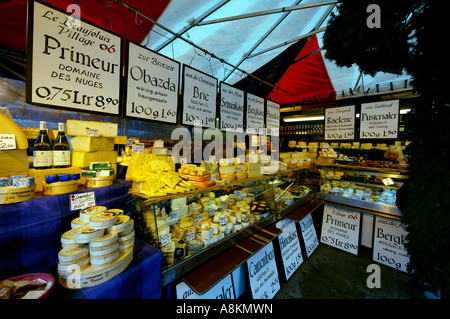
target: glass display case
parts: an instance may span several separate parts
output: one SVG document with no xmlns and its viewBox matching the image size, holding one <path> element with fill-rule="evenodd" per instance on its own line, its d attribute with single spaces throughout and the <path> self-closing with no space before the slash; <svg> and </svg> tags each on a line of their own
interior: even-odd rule
<svg viewBox="0 0 450 319">
<path fill-rule="evenodd" d="M 249 236 L 286 215 L 308 201 L 314 198 L 314 192 L 308 187 L 303 185 L 304 179 L 301 170 L 290 170 L 280 171 L 272 175 L 263 175 L 257 179 L 237 181 L 223 185 L 205 188 L 184 195 L 148 199 L 138 197 L 134 198 L 131 205 L 135 220 L 136 236 L 164 252 L 163 273 L 163 282 L 169 282 Z"/>
<path fill-rule="evenodd" d="M 331 164 L 329 165 L 319 165 L 320 179 L 320 189 L 316 196 L 318 198 L 329 201 L 386 214 L 401 216 L 401 212 L 396 205 L 396 195 L 397 191 L 408 177 L 406 169 L 382 168 L 358 166 L 352 166 L 337 164 Z"/>
</svg>

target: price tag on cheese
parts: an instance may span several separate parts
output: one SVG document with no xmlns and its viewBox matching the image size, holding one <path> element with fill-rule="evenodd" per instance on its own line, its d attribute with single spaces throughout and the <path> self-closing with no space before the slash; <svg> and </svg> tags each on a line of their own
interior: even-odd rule
<svg viewBox="0 0 450 319">
<path fill-rule="evenodd" d="M 15 135 L 13 134 L 0 134 L 0 150 L 11 150 L 16 149 L 16 144 Z"/>
<path fill-rule="evenodd" d="M 165 233 L 167 234 L 163 234 L 159 236 L 160 242 L 162 247 L 164 247 L 168 245 L 168 243 L 169 245 L 172 239 L 171 238 L 171 234 L 169 233 Z"/>
<path fill-rule="evenodd" d="M 134 143 L 136 143 L 136 140 L 134 139 L 127 139 L 126 144 L 126 146 L 130 147 L 133 146 Z"/>
<path fill-rule="evenodd" d="M 95 137 L 99 137 L 99 131 L 98 129 L 94 129 L 86 127 L 86 135 L 88 136 Z"/>
<path fill-rule="evenodd" d="M 132 147 L 132 153 L 144 153 L 144 147 L 145 147 L 144 143 L 134 143 Z"/>
<path fill-rule="evenodd" d="M 189 231 L 191 232 L 187 232 L 186 235 L 186 239 L 187 241 L 191 241 L 191 240 L 195 239 L 195 231 Z"/>
</svg>

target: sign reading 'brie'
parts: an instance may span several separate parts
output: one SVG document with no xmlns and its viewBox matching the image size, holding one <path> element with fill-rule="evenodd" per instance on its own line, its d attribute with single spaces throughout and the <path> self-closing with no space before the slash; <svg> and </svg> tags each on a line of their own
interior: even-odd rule
<svg viewBox="0 0 450 319">
<path fill-rule="evenodd" d="M 184 86 L 183 95 L 183 111 L 182 124 L 193 125 L 212 128 L 216 128 L 216 104 L 218 80 L 202 72 L 183 64 L 183 82 Z"/>
<path fill-rule="evenodd" d="M 29 27 L 27 59 L 27 90 L 26 99 L 28 103 L 39 105 L 118 115 L 119 113 L 121 71 L 122 63 L 122 38 L 110 32 L 79 19 L 75 19 L 67 13 L 38 2 L 30 1 L 29 12 Z"/>
<path fill-rule="evenodd" d="M 176 123 L 177 119 L 177 111 L 179 84 L 180 63 L 128 41 L 128 60 L 127 81 L 126 104 L 126 116 L 172 123 Z"/>
</svg>

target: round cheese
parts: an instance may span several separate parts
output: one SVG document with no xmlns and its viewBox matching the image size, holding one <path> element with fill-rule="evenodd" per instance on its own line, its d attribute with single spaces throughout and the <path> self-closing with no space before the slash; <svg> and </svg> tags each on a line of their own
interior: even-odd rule
<svg viewBox="0 0 450 319">
<path fill-rule="evenodd" d="M 76 218 L 71 221 L 71 226 L 72 230 L 74 230 L 84 225 L 88 224 L 88 222 L 86 221 L 84 221 L 79 217 Z"/>
<path fill-rule="evenodd" d="M 97 265 L 95 266 L 106 264 L 113 261 L 114 260 L 119 257 L 119 250 L 117 249 L 108 254 L 100 256 L 91 256 L 90 261 L 92 265 Z"/>
<path fill-rule="evenodd" d="M 120 236 L 118 237 L 119 243 L 122 242 L 123 242 L 132 238 L 134 238 L 135 232 L 134 230 L 132 231 L 128 234 L 124 236 Z"/>
<path fill-rule="evenodd" d="M 101 229 L 105 229 L 112 226 L 116 223 L 118 215 L 117 213 L 108 210 L 103 212 L 92 215 L 89 219 L 89 223 L 92 228 Z"/>
<path fill-rule="evenodd" d="M 119 233 L 126 229 L 127 227 L 130 223 L 130 217 L 127 215 L 119 215 L 118 214 L 117 219 L 114 225 L 107 228 L 106 231 L 108 233 L 114 232 Z"/>
<path fill-rule="evenodd" d="M 101 237 L 104 235 L 104 229 L 96 229 L 92 228 L 89 224 L 86 224 L 74 230 L 75 238 L 78 244 L 79 243 L 88 243 L 91 241 Z"/>
<path fill-rule="evenodd" d="M 100 247 L 90 247 L 90 256 L 93 257 L 103 256 L 109 254 L 114 251 L 115 251 L 119 248 L 119 244 L 117 241 L 109 245 Z"/>
<path fill-rule="evenodd" d="M 83 270 L 89 266 L 90 260 L 89 255 L 84 258 L 66 265 L 59 263 L 58 263 L 57 267 L 59 275 L 71 275 L 73 271 L 76 268 L 73 266 L 77 265 L 79 268 L 79 270 Z"/>
<path fill-rule="evenodd" d="M 72 261 L 83 258 L 84 257 L 88 255 L 89 251 L 87 248 L 64 248 L 59 251 L 58 256 L 58 260 L 61 262 L 67 262 Z"/>
<path fill-rule="evenodd" d="M 80 211 L 80 217 L 82 221 L 89 222 L 89 218 L 94 214 L 96 214 L 107 210 L 108 209 L 104 206 L 94 206 L 87 208 Z"/>
<path fill-rule="evenodd" d="M 125 242 L 120 243 L 119 248 L 120 252 L 121 251 L 125 250 L 133 246 L 134 244 L 134 238 L 132 238 L 132 239 Z"/>
<path fill-rule="evenodd" d="M 220 174 L 220 179 L 222 180 L 235 181 L 237 177 L 236 178 L 236 174 Z"/>
<path fill-rule="evenodd" d="M 103 247 L 111 244 L 117 241 L 118 239 L 118 234 L 116 233 L 110 233 L 91 241 L 90 240 L 89 247 Z"/>
<path fill-rule="evenodd" d="M 63 235 L 61 237 L 61 243 L 64 244 L 77 244 L 74 233 L 73 229 L 63 233 Z"/>
<path fill-rule="evenodd" d="M 239 172 L 235 173 L 237 179 L 240 180 L 247 179 L 248 175 L 246 172 L 242 172 L 238 173 Z"/>
</svg>

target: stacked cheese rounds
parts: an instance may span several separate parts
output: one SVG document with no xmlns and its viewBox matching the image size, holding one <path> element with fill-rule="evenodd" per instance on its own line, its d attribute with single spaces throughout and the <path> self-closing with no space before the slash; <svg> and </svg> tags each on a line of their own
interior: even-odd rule
<svg viewBox="0 0 450 319">
<path fill-rule="evenodd" d="M 62 275 L 70 275 L 72 271 L 78 267 L 82 270 L 90 266 L 95 269 L 107 267 L 115 263 L 120 258 L 120 253 L 134 246 L 134 222 L 129 216 L 123 215 L 123 211 L 119 209 L 108 209 L 103 206 L 95 206 L 80 211 L 80 215 L 71 222 L 72 229 L 64 233 L 61 237 L 62 250 L 58 254 L 58 272 Z"/>
</svg>

